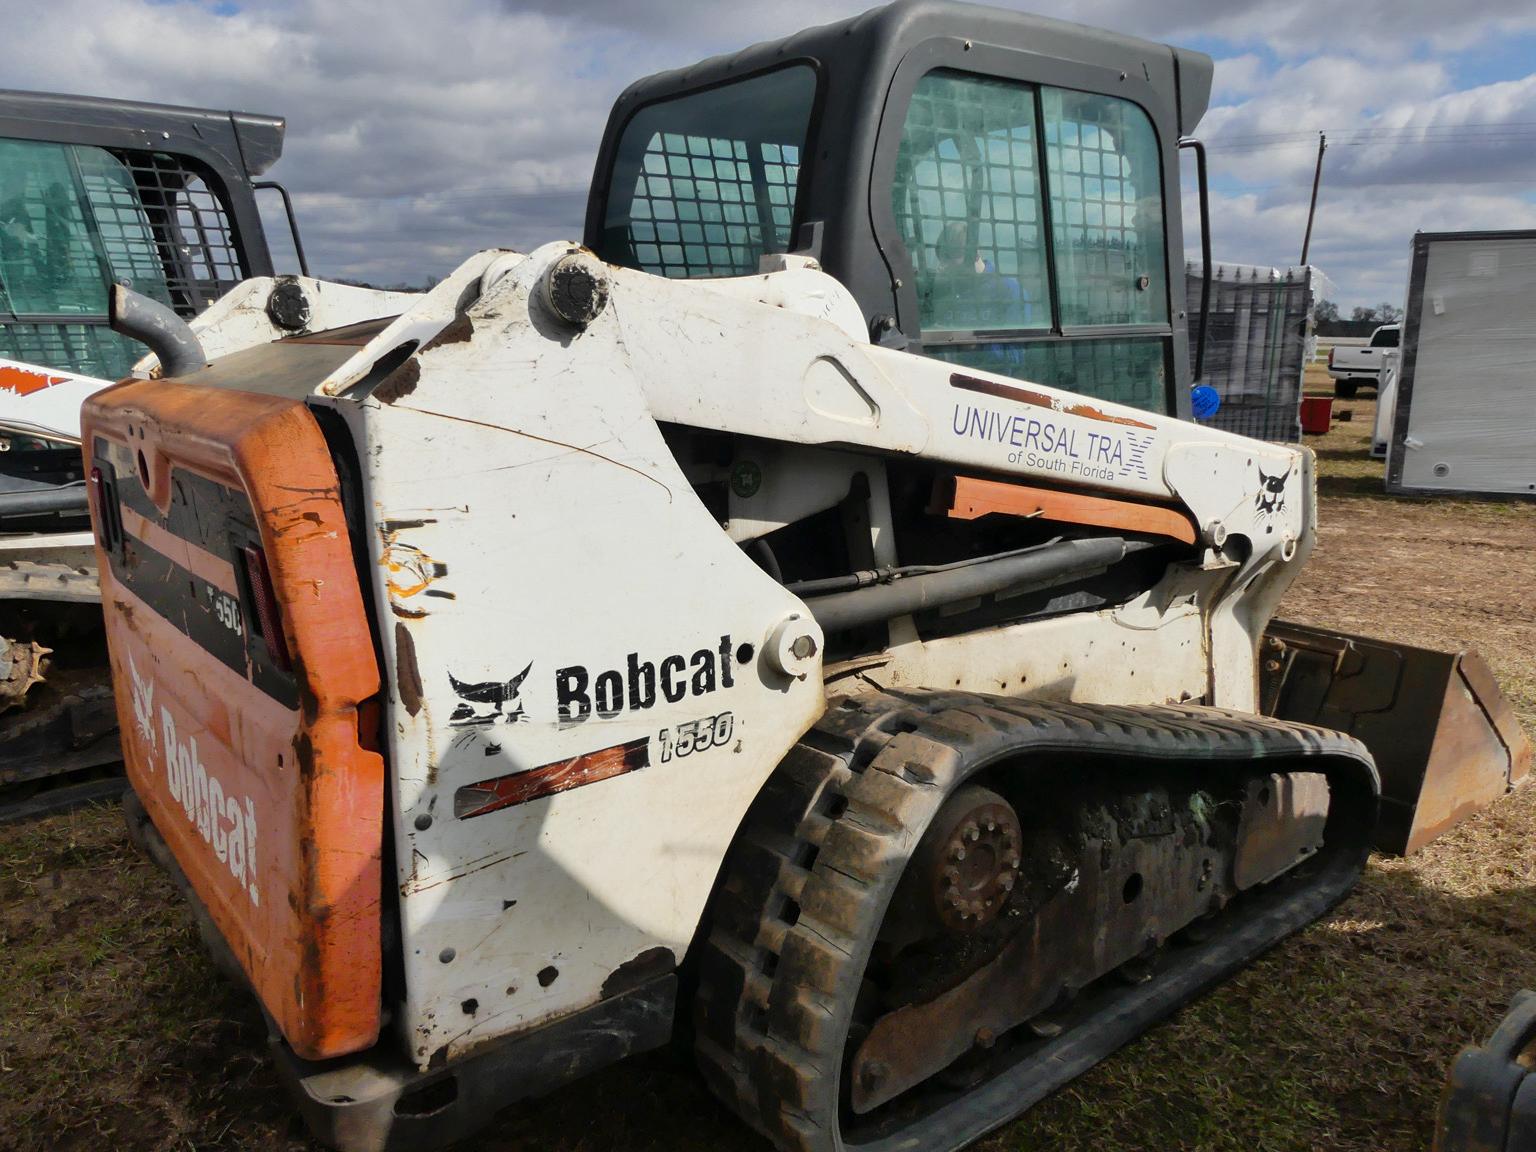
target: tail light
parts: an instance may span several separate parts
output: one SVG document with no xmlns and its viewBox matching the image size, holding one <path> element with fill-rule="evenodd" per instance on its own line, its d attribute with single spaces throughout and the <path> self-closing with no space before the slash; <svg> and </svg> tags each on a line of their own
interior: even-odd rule
<svg viewBox="0 0 1536 1152">
<path fill-rule="evenodd" d="M 1332 368 L 1334 364 L 1334 359 L 1336 348 L 1330 347 L 1327 361 L 1328 367 Z"/>
<path fill-rule="evenodd" d="M 291 671 L 292 664 L 281 622 L 277 599 L 264 552 L 259 546 L 245 545 L 242 549 L 245 562 L 247 584 L 250 590 L 258 628 L 275 663 L 284 671 Z"/>
<path fill-rule="evenodd" d="M 93 465 L 90 471 L 88 491 L 93 507 L 93 530 L 98 542 L 109 552 L 116 548 L 121 539 L 121 526 L 118 506 L 111 472 L 98 465 Z"/>
</svg>

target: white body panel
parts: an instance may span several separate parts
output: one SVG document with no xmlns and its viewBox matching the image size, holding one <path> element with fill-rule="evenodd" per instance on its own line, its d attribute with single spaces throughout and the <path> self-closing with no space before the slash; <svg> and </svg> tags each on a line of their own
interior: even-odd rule
<svg viewBox="0 0 1536 1152">
<path fill-rule="evenodd" d="M 1376 411 L 1374 419 L 1370 455 L 1377 458 L 1386 458 L 1391 440 L 1397 397 L 1397 384 L 1401 367 L 1399 350 L 1392 350 L 1390 356 L 1384 358 L 1381 372 Z"/>
</svg>

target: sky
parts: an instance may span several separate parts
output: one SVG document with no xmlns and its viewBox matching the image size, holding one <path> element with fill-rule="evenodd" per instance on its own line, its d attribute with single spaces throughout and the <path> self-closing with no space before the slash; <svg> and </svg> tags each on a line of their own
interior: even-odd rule
<svg viewBox="0 0 1536 1152">
<path fill-rule="evenodd" d="M 434 0 L 268 0 L 246 3 L 171 0 L 0 0 L 7 45 L 4 86 L 199 105 L 284 115 L 288 124 L 285 155 L 271 173 L 292 191 L 312 271 L 321 276 L 422 285 L 482 247 L 530 248 L 548 240 L 578 238 L 596 149 L 612 99 L 633 79 L 861 11 L 871 5 L 856 0 Z M 1411 235 L 1417 230 L 1536 228 L 1536 5 L 1529 0 L 1015 0 L 1010 6 L 1202 50 L 1217 60 L 1212 105 L 1197 133 L 1210 148 L 1214 253 L 1218 261 L 1285 267 L 1299 260 L 1319 130 L 1329 136 L 1311 255 L 1343 307 L 1403 302 Z M 1197 255 L 1194 196 L 1186 191 L 1186 238 Z"/>
</svg>

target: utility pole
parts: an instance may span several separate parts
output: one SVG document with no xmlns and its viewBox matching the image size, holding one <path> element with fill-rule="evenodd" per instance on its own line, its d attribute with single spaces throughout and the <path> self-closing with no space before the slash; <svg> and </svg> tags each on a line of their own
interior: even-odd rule
<svg viewBox="0 0 1536 1152">
<path fill-rule="evenodd" d="M 1310 205 L 1303 247 L 1301 252 L 1300 263 L 1303 267 L 1307 265 L 1314 219 L 1316 208 L 1324 155 L 1326 148 L 1326 134 L 1319 132 L 1319 145 L 1312 188 Z"/>
</svg>

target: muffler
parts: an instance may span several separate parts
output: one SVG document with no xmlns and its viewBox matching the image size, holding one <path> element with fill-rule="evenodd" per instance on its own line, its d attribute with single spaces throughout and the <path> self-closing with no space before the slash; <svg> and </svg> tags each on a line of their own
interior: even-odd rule
<svg viewBox="0 0 1536 1152">
<path fill-rule="evenodd" d="M 1437 651 L 1275 620 L 1266 633 L 1261 650 L 1261 707 L 1266 714 L 1348 733 L 1365 743 L 1375 759 L 1382 783 L 1381 813 L 1374 844 L 1380 851 L 1409 855 L 1522 783 L 1531 767 L 1531 744 L 1487 664 L 1475 650 Z"/>
</svg>

